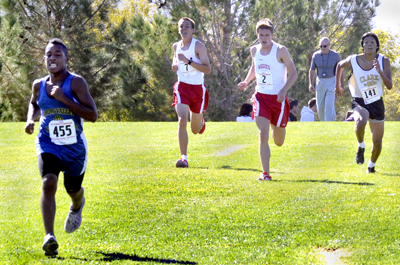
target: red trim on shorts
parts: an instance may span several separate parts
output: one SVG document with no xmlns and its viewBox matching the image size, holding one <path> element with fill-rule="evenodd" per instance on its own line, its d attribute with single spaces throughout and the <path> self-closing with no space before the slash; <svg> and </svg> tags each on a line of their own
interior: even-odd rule
<svg viewBox="0 0 400 265">
<path fill-rule="evenodd" d="M 173 101 L 171 106 L 174 106 L 178 104 L 185 104 L 189 106 L 190 110 L 194 113 L 201 114 L 205 112 L 208 106 L 209 96 L 208 92 L 204 84 L 200 85 L 193 85 L 182 82 L 176 82 L 174 86 L 174 92 Z"/>
<path fill-rule="evenodd" d="M 279 127 L 285 128 L 288 122 L 290 113 L 290 105 L 288 100 L 285 95 L 285 100 L 281 104 L 277 100 L 277 95 L 273 95 L 258 93 L 256 93 L 254 97 L 253 110 L 253 119 L 258 116 L 264 117 L 269 120 L 272 125 Z"/>
</svg>

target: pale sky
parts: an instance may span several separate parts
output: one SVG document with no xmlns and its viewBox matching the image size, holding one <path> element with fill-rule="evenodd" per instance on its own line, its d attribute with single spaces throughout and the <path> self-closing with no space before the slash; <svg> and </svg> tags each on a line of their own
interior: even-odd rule
<svg viewBox="0 0 400 265">
<path fill-rule="evenodd" d="M 373 29 L 378 29 L 387 30 L 394 34 L 400 34 L 400 0 L 381 0 L 381 4 L 377 7 L 376 12 L 376 17 L 373 18 Z"/>
</svg>

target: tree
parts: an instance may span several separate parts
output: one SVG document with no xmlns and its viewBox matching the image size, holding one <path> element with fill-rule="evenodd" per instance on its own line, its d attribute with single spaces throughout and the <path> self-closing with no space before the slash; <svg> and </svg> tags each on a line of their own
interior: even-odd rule
<svg viewBox="0 0 400 265">
<path fill-rule="evenodd" d="M 385 89 L 384 101 L 386 113 L 385 112 L 386 120 L 395 120 L 400 121 L 400 67 L 396 62 L 400 57 L 400 51 L 399 34 L 393 35 L 387 31 L 377 29 L 377 30 L 372 31 L 377 35 L 380 42 L 380 49 L 379 53 L 381 53 L 390 60 L 391 64 L 392 79 L 393 83 L 393 88 L 389 91 Z"/>
<path fill-rule="evenodd" d="M 141 121 L 145 120 L 150 121 L 167 121 L 176 120 L 175 112 L 171 106 L 172 94 L 172 87 L 176 80 L 176 76 L 171 69 L 172 46 L 177 34 L 172 29 L 173 26 L 167 18 L 159 14 L 155 14 L 150 21 L 138 14 L 132 18 L 132 20 L 127 30 L 130 34 L 130 39 L 135 40 L 129 55 L 121 61 L 120 88 L 117 94 L 113 97 L 114 101 L 112 110 L 107 112 L 107 119 Z"/>
<path fill-rule="evenodd" d="M 375 7 L 380 3 L 362 0 L 312 0 L 276 1 L 274 5 L 269 1 L 264 0 L 259 2 L 257 7 L 253 13 L 253 17 L 258 18 L 269 16 L 274 21 L 276 28 L 276 32 L 275 36 L 277 40 L 287 47 L 293 59 L 297 69 L 299 77 L 295 84 L 288 92 L 288 96 L 298 99 L 301 105 L 306 105 L 309 99 L 314 96 L 308 90 L 308 74 L 310 66 L 312 54 L 316 51 L 321 37 L 329 37 L 331 44 L 331 48 L 339 53 L 342 59 L 358 51 L 359 47 L 359 40 L 364 33 L 370 31 L 370 20 L 375 14 Z M 346 94 L 344 98 L 340 98 L 336 102 L 337 120 L 343 120 L 349 107 L 350 95 Z M 254 34 L 251 30 L 248 35 Z"/>
<path fill-rule="evenodd" d="M 289 1 L 281 0 L 238 1 L 224 0 L 213 0 L 209 1 L 199 0 L 190 1 L 182 0 L 171 0 L 168 7 L 172 20 L 176 21 L 183 16 L 191 16 L 197 23 L 197 38 L 205 44 L 209 51 L 212 70 L 212 74 L 206 77 L 206 85 L 210 91 L 210 110 L 205 114 L 209 118 L 215 120 L 233 120 L 237 114 L 239 107 L 249 96 L 238 91 L 236 85 L 245 77 L 251 62 L 249 51 L 250 47 L 256 43 L 255 25 L 258 20 L 268 17 L 274 22 L 276 29 L 275 37 L 277 42 L 281 43 L 287 47 L 294 61 L 299 74 L 299 77 L 293 88 L 289 90 L 288 96 L 298 98 L 303 105 L 313 96 L 308 93 L 308 73 L 311 56 L 316 49 L 320 37 L 326 36 L 331 39 L 332 47 L 345 55 L 355 52 L 358 48 L 358 41 L 362 34 L 370 30 L 369 20 L 375 15 L 375 5 L 379 4 L 364 0 L 293 0 Z"/>
<path fill-rule="evenodd" d="M 196 28 L 195 37 L 205 44 L 209 53 L 212 74 L 205 76 L 205 83 L 210 95 L 209 108 L 205 115 L 208 120 L 234 120 L 238 113 L 241 106 L 250 95 L 250 90 L 245 93 L 238 90 L 237 85 L 240 81 L 240 78 L 245 76 L 245 62 L 249 54 L 247 47 L 248 43 L 245 39 L 245 30 L 248 25 L 248 17 L 255 1 L 242 1 L 214 0 L 210 1 L 200 0 L 191 1 L 179 0 L 174 0 L 168 7 L 173 21 L 177 22 L 181 17 L 188 16 L 192 18 L 196 23 Z"/>
<path fill-rule="evenodd" d="M 48 73 L 43 66 L 44 48 L 48 40 L 54 37 L 58 37 L 64 40 L 70 51 L 69 69 L 83 76 L 87 81 L 100 113 L 110 105 L 110 97 L 114 92 L 116 87 L 115 82 L 120 71 L 118 64 L 119 60 L 125 56 L 131 44 L 131 40 L 126 37 L 123 24 L 110 28 L 109 17 L 109 11 L 117 6 L 117 0 L 101 0 L 94 2 L 90 0 L 82 0 L 78 1 L 70 0 L 53 1 L 41 0 L 35 1 L 23 0 L 1 0 L 1 10 L 3 14 L 3 20 L 7 21 L 9 30 L 12 25 L 12 32 L 2 31 L 2 35 L 7 35 L 12 43 L 11 49 L 18 48 L 18 51 L 12 51 L 12 56 L 2 59 L 3 64 L 11 64 L 9 74 L 13 76 L 12 85 L 3 79 L 1 85 L 3 100 L 10 101 L 14 114 L 14 119 L 21 120 L 26 114 L 26 108 L 30 92 L 31 81 Z M 101 35 L 97 32 L 105 32 Z"/>
</svg>

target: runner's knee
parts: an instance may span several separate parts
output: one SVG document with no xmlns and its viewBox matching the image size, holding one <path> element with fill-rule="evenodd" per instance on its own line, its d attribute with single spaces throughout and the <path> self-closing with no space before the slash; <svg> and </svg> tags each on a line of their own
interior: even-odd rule
<svg viewBox="0 0 400 265">
<path fill-rule="evenodd" d="M 76 193 L 80 191 L 82 186 L 81 186 L 83 181 L 84 173 L 82 175 L 78 176 L 72 177 L 65 175 L 64 176 L 64 186 L 68 194 L 71 194 Z"/>
</svg>

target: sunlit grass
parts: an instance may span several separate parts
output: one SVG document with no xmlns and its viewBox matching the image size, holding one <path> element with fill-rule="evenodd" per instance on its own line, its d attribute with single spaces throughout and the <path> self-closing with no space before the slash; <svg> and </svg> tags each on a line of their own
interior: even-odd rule
<svg viewBox="0 0 400 265">
<path fill-rule="evenodd" d="M 353 123 L 290 123 L 287 129 L 286 143 L 281 147 L 272 146 L 271 172 L 273 182 L 257 182 L 261 170 L 258 153 L 258 132 L 255 123 L 207 123 L 207 130 L 202 136 L 189 134 L 189 169 L 176 169 L 175 162 L 179 157 L 177 137 L 177 123 L 85 123 L 85 132 L 89 142 L 89 164 L 83 185 L 86 192 L 86 205 L 83 212 L 83 225 L 76 233 L 68 234 L 63 231 L 63 223 L 68 211 L 69 200 L 60 180 L 57 195 L 57 209 L 55 232 L 60 246 L 58 259 L 47 259 L 41 249 L 44 233 L 39 204 L 41 186 L 34 146 L 34 137 L 24 134 L 24 123 L 0 123 L 0 146 L 1 150 L 0 171 L 0 264 L 73 264 L 82 263 L 105 264 L 164 264 L 326 264 L 320 250 L 342 250 L 348 254 L 341 260 L 346 264 L 396 264 L 400 262 L 399 229 L 400 123 L 387 121 L 382 153 L 376 166 L 377 174 L 365 174 L 366 165 L 356 165 L 354 158 L 357 149 Z M 371 151 L 371 134 L 366 131 L 366 161 Z"/>
</svg>

